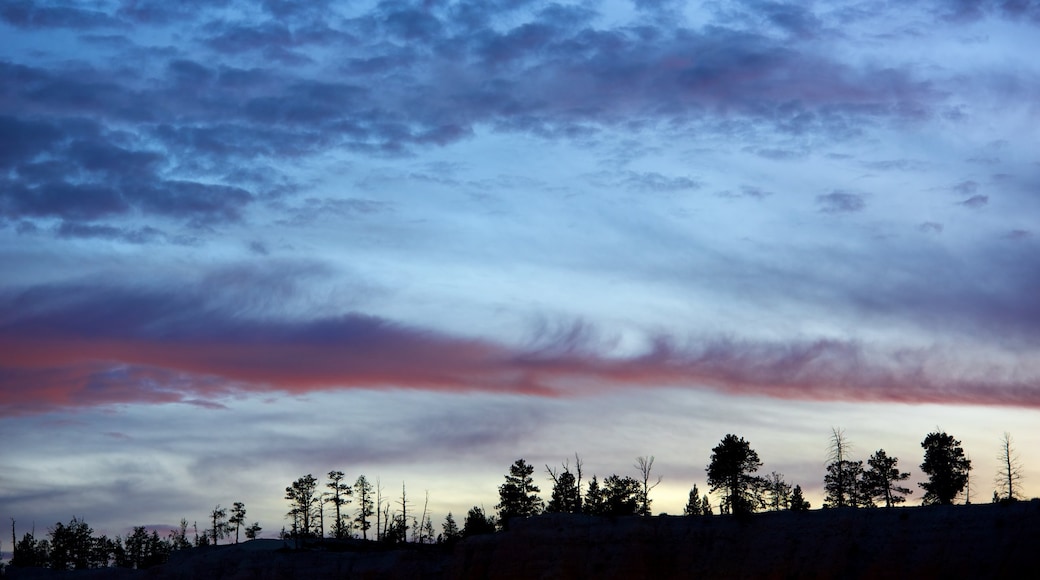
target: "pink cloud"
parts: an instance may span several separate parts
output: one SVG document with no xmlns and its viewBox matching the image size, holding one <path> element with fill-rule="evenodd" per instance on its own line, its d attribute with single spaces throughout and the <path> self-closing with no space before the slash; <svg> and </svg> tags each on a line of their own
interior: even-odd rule
<svg viewBox="0 0 1040 580">
<path fill-rule="evenodd" d="M 677 349 L 663 338 L 648 354 L 620 359 L 570 347 L 559 353 L 513 349 L 503 345 L 393 327 L 384 329 L 366 341 L 307 343 L 276 339 L 227 341 L 91 340 L 63 337 L 46 340 L 19 341 L 6 336 L 0 339 L 0 366 L 5 370 L 0 385 L 0 414 L 34 413 L 58 409 L 129 403 L 140 404 L 181 403 L 221 405 L 212 399 L 243 393 L 281 392 L 293 395 L 328 389 L 401 388 L 451 392 L 477 391 L 538 396 L 586 396 L 605 389 L 671 387 L 718 390 L 738 395 L 760 395 L 791 399 L 1004 405 L 1040 408 L 1040 376 L 1019 380 L 975 380 L 926 372 L 927 354 L 906 352 L 883 358 L 852 342 L 822 341 L 790 344 L 717 341 Z"/>
</svg>

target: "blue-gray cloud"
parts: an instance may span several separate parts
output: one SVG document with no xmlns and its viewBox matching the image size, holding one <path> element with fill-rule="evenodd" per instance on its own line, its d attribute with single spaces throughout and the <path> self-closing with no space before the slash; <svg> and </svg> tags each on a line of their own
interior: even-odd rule
<svg viewBox="0 0 1040 580">
<path fill-rule="evenodd" d="M 820 195 L 815 198 L 820 211 L 824 213 L 834 214 L 845 213 L 853 213 L 861 211 L 866 207 L 866 203 L 864 199 L 863 195 L 841 191 L 835 191 L 828 194 Z"/>
<path fill-rule="evenodd" d="M 879 68 L 843 62 L 794 40 L 812 37 L 819 18 L 797 5 L 756 1 L 710 25 L 693 27 L 681 19 L 654 19 L 601 27 L 596 7 L 532 3 L 382 2 L 367 10 L 317 2 L 298 7 L 279 2 L 262 3 L 258 14 L 237 19 L 233 3 L 127 3 L 112 10 L 71 8 L 61 3 L 9 3 L 0 15 L 10 25 L 27 30 L 63 28 L 85 31 L 85 62 L 56 64 L 28 56 L 0 59 L 0 93 L 9 115 L 0 120 L 0 134 L 13 146 L 0 153 L 0 164 L 8 169 L 0 211 L 10 220 L 56 217 L 79 222 L 95 222 L 134 212 L 209 226 L 239 219 L 259 197 L 285 195 L 285 188 L 243 186 L 227 170 L 265 172 L 277 184 L 282 170 L 264 160 L 286 161 L 327 151 L 398 156 L 471 138 L 479 126 L 538 135 L 548 139 L 584 137 L 635 120 L 692 128 L 714 116 L 748 120 L 794 136 L 814 131 L 840 138 L 855 134 L 860 125 L 923 115 L 944 96 L 909 68 Z M 191 28 L 190 42 L 173 48 L 140 44 L 137 32 L 171 26 Z M 747 27 L 741 22 L 757 14 L 783 35 Z M 771 158 L 801 156 L 801 150 L 762 147 L 759 153 Z M 642 2 L 641 13 L 672 13 L 677 4 Z M 680 188 L 684 183 L 643 180 L 647 188 Z M 121 53 L 143 66 L 127 67 Z"/>
</svg>

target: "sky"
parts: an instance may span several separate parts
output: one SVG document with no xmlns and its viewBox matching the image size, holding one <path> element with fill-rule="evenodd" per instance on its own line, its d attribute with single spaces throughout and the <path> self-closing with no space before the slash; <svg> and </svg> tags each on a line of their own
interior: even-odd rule
<svg viewBox="0 0 1040 580">
<path fill-rule="evenodd" d="M 436 522 L 478 504 L 493 512 L 501 479 L 516 458 L 526 458 L 548 497 L 547 471 L 580 454 L 586 476 L 636 475 L 636 457 L 653 455 L 662 483 L 652 494 L 654 512 L 680 513 L 693 483 L 703 491 L 711 450 L 728 432 L 747 438 L 768 472 L 780 472 L 819 508 L 830 434 L 842 428 L 858 460 L 883 447 L 911 476 L 910 506 L 919 504 L 924 435 L 940 429 L 960 439 L 972 462 L 972 501 L 990 501 L 1003 433 L 1011 434 L 1023 468 L 1023 495 L 1040 496 L 1040 60 L 1040 1 L 673 2 L 668 0 L 291 2 L 113 0 L 13 2 L 0 5 L 0 417 L 0 519 L 16 518 L 19 534 L 78 516 L 105 534 L 205 519 L 213 507 L 240 501 L 269 536 L 287 525 L 284 488 L 301 475 L 341 470 L 351 482 L 361 473 L 395 497 L 404 483 L 414 510 L 427 500 Z"/>
</svg>

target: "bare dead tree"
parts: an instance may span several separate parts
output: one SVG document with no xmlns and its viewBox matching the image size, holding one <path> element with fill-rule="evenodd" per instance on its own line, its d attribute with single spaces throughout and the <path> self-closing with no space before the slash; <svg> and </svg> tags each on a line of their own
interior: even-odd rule
<svg viewBox="0 0 1040 580">
<path fill-rule="evenodd" d="M 377 476 L 376 493 L 377 496 L 376 501 L 376 516 L 377 520 L 376 525 L 376 540 L 383 540 L 384 531 L 382 525 L 383 520 L 382 513 L 382 503 L 383 505 L 381 480 Z"/>
<path fill-rule="evenodd" d="M 428 515 L 429 490 L 426 490 L 424 504 L 420 519 L 414 531 L 413 529 L 413 542 L 416 541 L 421 544 L 426 543 L 426 539 L 424 536 Z"/>
<path fill-rule="evenodd" d="M 639 507 L 638 514 L 646 516 L 651 515 L 649 493 L 652 490 L 660 484 L 663 479 L 659 475 L 654 483 L 650 484 L 651 477 L 651 472 L 655 458 L 654 456 L 642 456 L 636 458 L 636 462 L 635 466 L 639 471 L 641 476 L 642 488 Z"/>
<path fill-rule="evenodd" d="M 846 437 L 844 429 L 840 429 L 836 427 L 832 427 L 832 434 L 830 438 L 827 460 L 829 462 L 838 462 L 847 460 L 848 455 L 851 450 L 851 445 Z"/>
<path fill-rule="evenodd" d="M 832 432 L 829 442 L 827 461 L 827 474 L 824 479 L 826 496 L 825 504 L 833 507 L 858 506 L 858 500 L 856 492 L 858 474 L 862 472 L 862 464 L 858 465 L 850 460 L 851 445 L 848 440 L 843 429 L 832 427 Z"/>
<path fill-rule="evenodd" d="M 552 468 L 545 464 L 545 466 L 547 473 L 553 481 L 554 486 L 559 485 L 559 472 L 556 468 Z M 565 471 L 567 471 L 567 466 L 566 461 L 563 466 Z"/>
<path fill-rule="evenodd" d="M 966 474 L 965 486 L 964 495 L 965 501 L 965 505 L 969 505 L 972 503 L 973 493 L 972 486 L 971 488 L 970 467 Z M 965 454 L 966 459 L 970 462 L 971 460 L 969 455 Z"/>
<path fill-rule="evenodd" d="M 331 494 L 325 492 L 321 492 L 318 497 L 316 503 L 318 511 L 319 523 L 319 538 L 324 539 L 324 506 Z"/>
<path fill-rule="evenodd" d="M 390 511 L 390 503 L 388 500 L 383 509 L 382 516 L 383 526 L 382 531 L 379 535 L 380 539 L 385 540 L 387 539 L 389 531 L 393 523 Z"/>
<path fill-rule="evenodd" d="M 1003 492 L 1004 499 L 1011 501 L 1022 498 L 1019 489 L 1022 476 L 1022 470 L 1020 458 L 1014 448 L 1012 436 L 1006 431 L 1001 438 L 1001 450 L 998 458 L 1001 462 L 999 471 L 995 482 Z"/>
<path fill-rule="evenodd" d="M 398 503 L 401 507 L 401 521 L 402 529 L 400 530 L 402 541 L 406 541 L 407 537 L 408 521 L 407 517 L 408 509 L 408 505 L 405 486 L 405 482 L 402 482 L 402 487 L 401 498 Z"/>
<path fill-rule="evenodd" d="M 582 471 L 583 463 L 576 451 L 575 456 L 576 463 L 575 470 L 577 487 L 579 491 L 578 498 L 578 513 L 581 513 L 583 509 L 582 502 L 583 504 L 582 496 L 580 491 L 582 488 L 582 477 L 583 473 Z"/>
<path fill-rule="evenodd" d="M 551 499 L 546 507 L 546 512 L 553 513 L 582 513 L 581 474 L 581 462 L 576 453 L 577 467 L 577 475 L 571 471 L 569 460 L 565 460 L 562 464 L 562 473 L 559 469 L 550 467 L 546 464 L 546 470 L 553 482 Z"/>
</svg>

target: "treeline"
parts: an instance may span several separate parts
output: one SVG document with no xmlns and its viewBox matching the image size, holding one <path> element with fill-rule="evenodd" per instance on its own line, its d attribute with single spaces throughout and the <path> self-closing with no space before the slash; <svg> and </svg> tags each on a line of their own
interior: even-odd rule
<svg viewBox="0 0 1040 580">
<path fill-rule="evenodd" d="M 18 567 L 43 567 L 58 570 L 78 570 L 114 567 L 134 569 L 144 569 L 165 563 L 174 551 L 211 545 L 230 535 L 234 531 L 236 544 L 242 531 L 247 539 L 255 539 L 262 529 L 257 522 L 242 529 L 245 519 L 245 505 L 241 502 L 235 502 L 229 518 L 227 510 L 218 504 L 209 515 L 211 527 L 199 532 L 197 524 L 193 524 L 194 537 L 189 541 L 187 519 L 182 519 L 178 528 L 170 531 L 162 538 L 155 529 L 149 533 L 145 526 L 136 526 L 125 538 L 118 535 L 113 538 L 103 535 L 95 536 L 93 530 L 84 520 L 73 517 L 67 525 L 59 522 L 49 529 L 45 538 L 36 538 L 35 531 L 26 533 L 16 542 L 15 522 L 12 518 L 12 541 L 14 545 L 11 565 Z"/>
<path fill-rule="evenodd" d="M 843 430 L 834 428 L 831 435 L 824 484 L 824 508 L 855 508 L 892 507 L 904 502 L 912 490 L 901 485 L 911 474 L 898 469 L 898 458 L 889 456 L 884 449 L 877 449 L 865 462 L 851 458 L 851 446 Z M 723 497 L 720 507 L 722 513 L 749 513 L 761 509 L 809 509 L 797 485 L 792 490 L 775 471 L 766 478 L 754 475 L 762 464 L 757 454 L 743 438 L 728 434 L 713 450 L 707 473 L 711 492 L 720 492 Z M 925 455 L 919 468 L 929 479 L 918 484 L 923 489 L 922 505 L 951 505 L 961 495 L 965 503 L 971 503 L 971 460 L 966 456 L 960 441 L 945 432 L 938 431 L 928 434 L 921 443 Z M 1005 432 L 1001 441 L 1000 467 L 994 481 L 993 501 L 1014 501 L 1021 498 L 1019 486 L 1023 470 L 1014 450 L 1011 435 Z M 686 510 L 694 514 L 698 505 L 695 485 Z M 706 495 L 700 505 L 707 501 Z"/>
<path fill-rule="evenodd" d="M 283 526 L 280 537 L 298 547 L 326 539 L 373 541 L 388 543 L 449 544 L 466 537 L 508 529 L 511 521 L 544 513 L 568 513 L 595 516 L 652 516 L 651 492 L 662 480 L 653 476 L 654 456 L 637 457 L 634 466 L 637 476 L 612 474 L 600 480 L 594 473 L 586 482 L 581 458 L 576 453 L 573 467 L 568 459 L 558 467 L 544 466 L 552 486 L 547 502 L 534 478 L 535 467 L 521 458 L 512 463 L 498 491 L 497 514 L 488 514 L 482 505 L 470 508 L 460 527 L 450 511 L 436 532 L 430 513 L 428 491 L 419 510 L 402 482 L 400 495 L 388 496 L 377 479 L 375 486 L 362 474 L 351 485 L 342 471 L 329 471 L 324 485 L 309 473 L 286 487 L 288 530 Z M 65 570 L 115 566 L 141 569 L 164 563 L 173 551 L 218 544 L 221 539 L 256 539 L 262 528 L 256 523 L 245 526 L 245 504 L 236 501 L 230 510 L 217 505 L 209 514 L 209 527 L 201 531 L 193 525 L 194 537 L 189 541 L 187 520 L 165 537 L 137 526 L 125 538 L 96 536 L 85 522 L 74 517 L 67 525 L 58 522 L 42 540 L 27 532 L 15 545 L 12 565 L 23 567 L 37 566 Z M 682 514 L 693 517 L 710 516 L 715 513 L 743 515 L 762 510 L 809 510 L 800 485 L 791 485 L 775 470 L 767 476 L 756 475 L 763 464 L 747 440 L 729 433 L 713 449 L 706 469 L 708 489 L 703 495 L 694 483 Z M 832 429 L 824 481 L 824 508 L 852 508 L 895 507 L 913 492 L 902 484 L 911 474 L 900 470 L 897 458 L 878 448 L 865 462 L 852 458 L 851 445 L 842 429 Z M 920 483 L 923 504 L 952 504 L 959 495 L 971 502 L 971 463 L 958 440 L 943 432 L 932 432 L 921 443 L 925 455 L 920 468 L 929 480 Z M 992 501 L 1012 501 L 1020 498 L 1021 467 L 1007 432 L 1001 442 L 1000 466 Z M 713 507 L 708 493 L 718 494 L 719 503 Z M 16 535 L 12 519 L 12 543 Z"/>
</svg>

